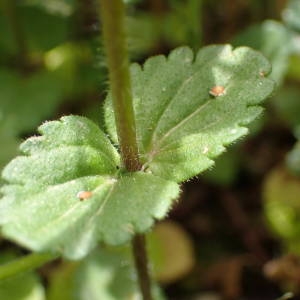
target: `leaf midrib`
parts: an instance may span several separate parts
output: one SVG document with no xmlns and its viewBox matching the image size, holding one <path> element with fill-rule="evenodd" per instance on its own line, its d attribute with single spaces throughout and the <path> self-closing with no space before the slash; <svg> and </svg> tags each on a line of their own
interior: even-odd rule
<svg viewBox="0 0 300 300">
<path fill-rule="evenodd" d="M 188 67 L 192 69 L 192 70 L 196 67 L 200 68 L 197 70 L 180 84 L 175 93 L 166 104 L 166 105 L 159 116 L 156 125 L 153 129 L 150 137 L 149 142 L 150 148 L 149 146 L 144 149 L 154 148 L 156 143 L 153 140 L 155 139 L 155 135 L 158 129 L 162 119 L 167 110 L 180 92 L 190 80 L 192 80 L 194 76 L 203 71 L 203 68 L 208 64 L 212 62 L 212 60 L 206 61 L 204 63 L 200 64 L 201 63 L 198 64 L 196 60 L 197 57 L 193 58 L 195 59 Z M 158 141 L 159 145 L 160 141 Z M 169 61 L 165 62 L 168 63 L 168 62 Z M 203 104 L 202 102 L 203 106 L 205 103 Z"/>
</svg>

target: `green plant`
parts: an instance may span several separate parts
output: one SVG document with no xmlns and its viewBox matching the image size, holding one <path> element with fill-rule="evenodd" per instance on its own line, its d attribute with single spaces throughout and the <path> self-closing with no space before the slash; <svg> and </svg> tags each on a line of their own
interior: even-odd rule
<svg viewBox="0 0 300 300">
<path fill-rule="evenodd" d="M 228 45 L 204 47 L 195 54 L 187 47 L 181 47 L 172 51 L 168 57 L 160 56 L 149 58 L 142 67 L 134 63 L 129 70 L 123 20 L 123 4 L 120 0 L 108 1 L 102 0 L 101 17 L 110 78 L 110 89 L 105 106 L 105 118 L 108 137 L 96 124 L 84 117 L 68 116 L 56 121 L 47 122 L 39 127 L 40 136 L 27 139 L 20 147 L 23 154 L 9 163 L 3 172 L 3 179 L 8 183 L 2 187 L 3 198 L 0 203 L 0 220 L 3 235 L 36 252 L 51 252 L 54 256 L 46 257 L 46 261 L 58 255 L 71 259 L 82 259 L 100 242 L 112 245 L 123 244 L 133 238 L 133 250 L 144 299 L 151 299 L 151 289 L 148 273 L 143 233 L 153 225 L 154 220 L 165 217 L 180 192 L 179 184 L 211 167 L 215 158 L 225 151 L 225 147 L 247 133 L 246 126 L 261 113 L 260 103 L 273 92 L 274 82 L 266 77 L 270 71 L 270 64 L 261 54 L 249 48 L 241 47 L 234 50 Z"/>
</svg>

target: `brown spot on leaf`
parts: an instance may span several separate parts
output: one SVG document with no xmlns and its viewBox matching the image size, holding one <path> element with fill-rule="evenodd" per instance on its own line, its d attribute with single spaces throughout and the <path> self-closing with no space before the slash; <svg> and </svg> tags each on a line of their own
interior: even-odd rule
<svg viewBox="0 0 300 300">
<path fill-rule="evenodd" d="M 77 193 L 77 196 L 80 200 L 81 201 L 85 200 L 89 198 L 93 195 L 91 191 L 81 191 Z"/>
<path fill-rule="evenodd" d="M 226 93 L 225 88 L 226 87 L 220 86 L 215 86 L 211 88 L 209 92 L 209 94 L 215 97 L 221 96 L 225 94 Z"/>
</svg>

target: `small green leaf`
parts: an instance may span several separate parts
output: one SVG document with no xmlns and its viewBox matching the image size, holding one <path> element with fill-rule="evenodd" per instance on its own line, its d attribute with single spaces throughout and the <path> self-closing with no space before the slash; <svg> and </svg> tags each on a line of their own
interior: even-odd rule
<svg viewBox="0 0 300 300">
<path fill-rule="evenodd" d="M 2 230 L 4 235 L 36 251 L 54 251 L 61 252 L 69 258 L 79 258 L 87 254 L 90 249 L 100 240 L 110 244 L 118 244 L 128 241 L 135 232 L 142 232 L 148 229 L 153 223 L 153 218 L 162 218 L 169 209 L 172 199 L 176 198 L 179 192 L 179 188 L 177 184 L 157 177 L 153 175 L 140 172 L 129 174 L 118 174 L 119 155 L 108 139 L 94 123 L 83 117 L 69 116 L 56 121 L 46 123 L 38 129 L 43 136 L 30 138 L 21 145 L 21 149 L 26 156 L 17 157 L 3 170 L 3 178 L 11 184 L 2 188 L 4 197 L 0 203 L 0 221 L 3 225 Z M 89 193 L 87 197 L 80 197 L 81 190 Z"/>
<path fill-rule="evenodd" d="M 136 64 L 132 65 L 131 71 L 134 107 L 136 115 L 137 137 L 144 170 L 148 170 L 155 175 L 178 182 L 183 181 L 202 172 L 213 165 L 213 159 L 225 151 L 225 147 L 247 133 L 246 125 L 253 120 L 261 113 L 262 109 L 259 105 L 274 89 L 273 81 L 265 77 L 270 71 L 270 64 L 261 54 L 249 48 L 243 47 L 232 50 L 231 46 L 211 46 L 201 49 L 195 57 L 190 49 L 185 47 L 174 50 L 168 57 L 158 56 L 148 59 L 142 68 Z M 110 94 L 106 102 L 106 124 L 111 136 L 116 142 L 116 133 Z M 224 94 L 215 97 L 210 95 L 210 90 L 216 86 L 224 87 Z"/>
</svg>

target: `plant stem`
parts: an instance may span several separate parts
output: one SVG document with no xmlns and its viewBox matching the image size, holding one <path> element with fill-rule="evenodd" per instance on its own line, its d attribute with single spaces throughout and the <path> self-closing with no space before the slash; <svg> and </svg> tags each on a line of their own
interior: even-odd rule
<svg viewBox="0 0 300 300">
<path fill-rule="evenodd" d="M 28 63 L 28 51 L 24 34 L 20 21 L 20 18 L 17 11 L 17 1 L 15 0 L 6 0 L 6 10 L 10 25 L 11 30 L 17 47 L 18 55 L 19 60 L 22 67 L 26 67 Z"/>
<path fill-rule="evenodd" d="M 132 101 L 131 86 L 129 68 L 129 64 L 127 48 L 124 25 L 124 5 L 122 0 L 99 0 L 101 6 L 101 10 L 100 8 L 103 30 L 104 46 L 106 51 L 112 96 L 114 112 L 122 160 L 125 167 L 128 171 L 136 171 L 140 169 L 140 165 L 138 155 L 138 149 L 136 137 L 136 131 L 134 114 Z"/>
<path fill-rule="evenodd" d="M 134 111 L 133 108 L 128 56 L 126 38 L 124 26 L 124 5 L 122 0 L 99 0 L 100 6 L 100 13 L 103 29 L 104 46 L 107 57 L 113 105 L 118 136 L 122 159 L 124 166 L 128 171 L 132 172 L 140 170 L 141 166 L 139 160 Z M 138 234 L 133 238 L 132 245 L 133 251 L 141 292 L 144 300 L 151 300 L 151 283 L 148 268 L 148 263 L 144 235 Z"/>
<path fill-rule="evenodd" d="M 149 275 L 148 264 L 147 253 L 146 248 L 145 235 L 141 234 L 136 234 L 132 242 L 132 246 L 135 263 L 138 275 L 140 288 L 142 293 L 143 297 L 144 300 L 150 300 L 152 299 L 151 290 L 151 283 Z"/>
<path fill-rule="evenodd" d="M 38 253 L 33 253 L 14 260 L 10 262 L 0 265 L 0 280 L 6 279 L 27 271 L 37 268 L 52 260 L 54 260 L 57 256 L 53 254 L 45 253 L 44 254 Z"/>
</svg>

